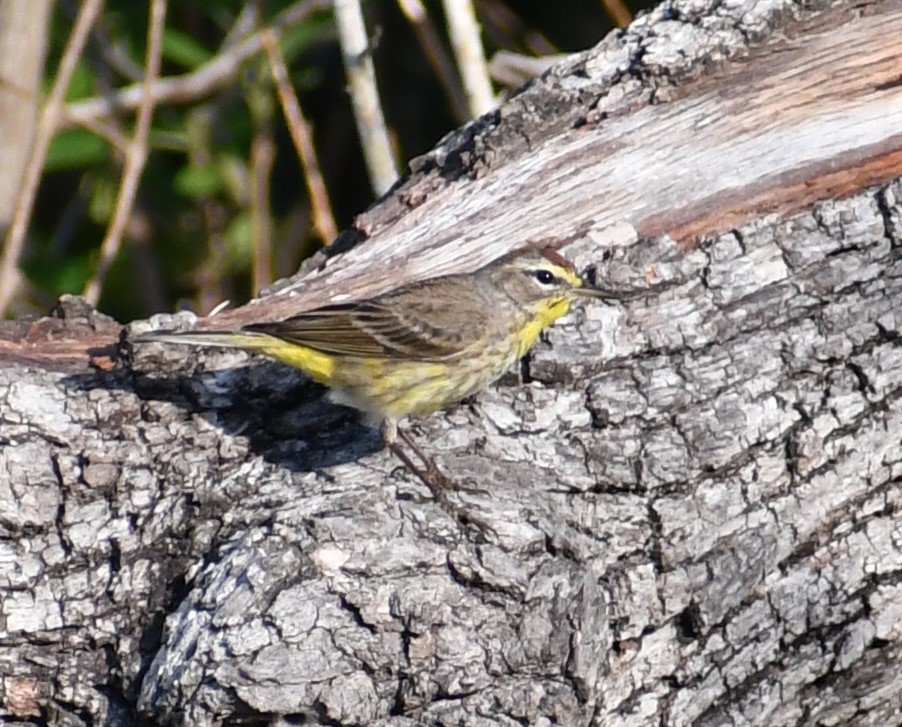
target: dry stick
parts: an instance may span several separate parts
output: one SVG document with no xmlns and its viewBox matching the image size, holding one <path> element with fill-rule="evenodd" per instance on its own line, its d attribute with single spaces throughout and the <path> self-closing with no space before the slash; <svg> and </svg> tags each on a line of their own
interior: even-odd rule
<svg viewBox="0 0 902 727">
<path fill-rule="evenodd" d="M 515 90 L 525 83 L 547 71 L 550 67 L 566 58 L 567 54 L 557 54 L 537 57 L 501 50 L 494 54 L 489 65 L 489 71 L 494 82 Z"/>
<path fill-rule="evenodd" d="M 398 175 L 392 155 L 390 142 L 383 115 L 375 78 L 375 73 L 361 9 L 358 0 L 333 0 L 334 13 L 348 81 L 349 90 L 371 185 L 375 193 L 380 196 L 387 191 L 396 180 Z"/>
<path fill-rule="evenodd" d="M 282 108 L 291 136 L 302 164 L 311 205 L 314 225 L 320 238 L 324 244 L 329 244 L 338 234 L 327 189 L 320 168 L 313 141 L 312 128 L 304 116 L 297 97 L 289 81 L 287 68 L 276 35 L 271 32 L 264 32 L 262 40 L 269 59 L 272 75 L 276 84 Z"/>
<path fill-rule="evenodd" d="M 105 140 L 112 146 L 124 155 L 128 153 L 129 139 L 118 129 L 107 123 L 101 119 L 82 119 L 79 125 Z"/>
<path fill-rule="evenodd" d="M 90 30 L 98 16 L 104 0 L 86 0 L 80 6 L 74 27 L 60 62 L 49 98 L 42 112 L 33 148 L 23 179 L 22 187 L 0 261 L 0 317 L 5 312 L 16 293 L 20 279 L 18 267 L 46 155 L 60 117 L 65 95 Z"/>
<path fill-rule="evenodd" d="M 463 82 L 469 108 L 473 117 L 479 116 L 494 108 L 495 101 L 480 36 L 480 30 L 471 0 L 444 0 L 445 13 L 448 21 L 450 39 Z"/>
<path fill-rule="evenodd" d="M 205 311 L 220 305 L 223 299 L 231 294 L 231 288 L 228 281 L 223 276 L 223 262 L 226 258 L 225 226 L 227 214 L 222 203 L 213 196 L 205 195 L 198 200 L 205 227 L 205 258 L 193 275 L 198 291 L 195 298 L 198 310 Z M 209 162 L 209 156 L 196 149 L 189 149 L 189 158 L 192 164 L 199 166 Z M 197 159 L 206 160 L 198 164 Z"/>
<path fill-rule="evenodd" d="M 212 60 L 190 74 L 158 80 L 153 89 L 155 103 L 190 103 L 228 85 L 235 79 L 242 63 L 259 52 L 262 46 L 262 34 L 267 30 L 262 30 L 223 51 Z M 95 98 L 73 103 L 67 106 L 62 127 L 69 127 L 83 123 L 87 119 L 105 118 L 118 111 L 130 111 L 138 108 L 146 93 L 145 84 L 134 84 L 101 98 Z M 279 32 L 300 22 L 315 11 L 329 8 L 328 0 L 302 0 L 278 15 L 268 30 Z"/>
<path fill-rule="evenodd" d="M 254 238 L 252 296 L 272 282 L 271 260 L 272 256 L 272 227 L 270 219 L 270 177 L 275 155 L 274 143 L 268 130 L 255 135 L 251 151 L 251 164 L 252 168 L 250 200 L 253 238 Z"/>
<path fill-rule="evenodd" d="M 20 1 L 0 2 L 0 136 L 4 141 L 0 147 L 0 237 L 4 235 L 14 213 L 21 187 L 22 178 L 28 163 L 45 95 L 42 85 L 44 77 L 48 27 L 51 21 L 52 3 L 29 3 Z"/>
<path fill-rule="evenodd" d="M 479 15 L 484 36 L 493 40 L 494 45 L 501 49 L 523 47 L 523 52 L 533 57 L 539 57 L 560 54 L 560 49 L 538 30 L 528 24 L 502 0 L 479 0 Z"/>
<path fill-rule="evenodd" d="M 120 189 L 113 217 L 101 247 L 100 259 L 94 274 L 85 287 L 83 295 L 93 305 L 97 304 L 105 277 L 121 246 L 122 238 L 133 207 L 139 181 L 146 162 L 149 133 L 155 105 L 153 89 L 159 75 L 163 32 L 166 12 L 166 0 L 153 0 L 150 8 L 148 47 L 145 62 L 144 81 L 146 92 L 139 108 L 135 132 L 127 150 Z"/>
<path fill-rule="evenodd" d="M 221 46 L 221 50 L 232 47 L 239 43 L 252 34 L 256 28 L 260 25 L 261 7 L 261 3 L 254 2 L 250 2 L 245 4 L 236 18 L 226 35 Z M 276 22 L 283 16 L 279 15 L 276 20 Z M 290 12 L 290 9 L 284 12 Z"/>
<path fill-rule="evenodd" d="M 624 28 L 632 22 L 633 16 L 631 12 L 622 0 L 602 0 L 602 3 L 608 15 L 619 28 Z"/>
<path fill-rule="evenodd" d="M 423 53 L 432 67 L 451 103 L 455 117 L 462 124 L 471 118 L 452 59 L 446 51 L 437 31 L 421 0 L 397 0 L 400 8 L 412 26 Z"/>
</svg>

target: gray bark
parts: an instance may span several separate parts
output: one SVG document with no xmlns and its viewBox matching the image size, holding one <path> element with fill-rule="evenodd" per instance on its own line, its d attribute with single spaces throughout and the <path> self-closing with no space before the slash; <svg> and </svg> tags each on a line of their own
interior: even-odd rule
<svg viewBox="0 0 902 727">
<path fill-rule="evenodd" d="M 585 235 L 564 249 L 568 257 L 597 265 L 597 284 L 624 293 L 621 302 L 583 307 L 549 332 L 516 375 L 451 411 L 416 420 L 408 429 L 457 486 L 440 503 L 381 446 L 377 436 L 296 371 L 239 353 L 114 344 L 120 327 L 69 299 L 52 319 L 9 326 L 0 337 L 0 700 L 11 721 L 60 725 L 215 724 L 432 725 L 897 725 L 902 704 L 902 520 L 898 482 L 902 471 L 902 352 L 899 335 L 902 294 L 902 182 L 896 180 L 789 214 L 760 217 L 687 246 L 665 236 L 607 240 Z M 761 2 L 736 10 L 674 2 L 678 21 L 661 11 L 587 55 L 579 68 L 597 68 L 590 80 L 615 89 L 649 82 L 641 58 L 616 73 L 602 64 L 619 48 L 668 36 L 672 55 L 699 64 L 734 54 L 728 43 L 811 18 L 789 4 Z M 502 112 L 499 125 L 460 134 L 466 168 L 499 167 L 523 151 L 522 125 Z M 352 251 L 360 260 L 382 240 L 369 219 L 405 219 L 403 193 L 418 189 L 416 175 L 362 219 L 374 239 Z M 581 113 L 571 102 L 542 108 L 547 140 L 564 132 Z M 525 109 L 564 81 L 548 77 L 512 102 Z M 434 184 L 439 209 L 446 189 Z M 342 271 L 343 255 L 327 264 Z"/>
</svg>

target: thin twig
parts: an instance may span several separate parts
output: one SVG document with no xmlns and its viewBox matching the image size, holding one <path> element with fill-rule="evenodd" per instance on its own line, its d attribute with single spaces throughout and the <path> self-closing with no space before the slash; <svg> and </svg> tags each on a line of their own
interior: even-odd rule
<svg viewBox="0 0 902 727">
<path fill-rule="evenodd" d="M 22 187 L 0 261 L 0 317 L 4 314 L 17 291 L 20 278 L 19 263 L 42 171 L 49 146 L 58 125 L 66 92 L 91 28 L 95 24 L 104 0 L 85 0 L 80 6 L 75 24 L 58 67 L 54 84 L 41 116 L 31 155 L 23 178 Z"/>
<path fill-rule="evenodd" d="M 359 0 L 333 0 L 334 14 L 347 76 L 350 95 L 372 188 L 377 195 L 385 193 L 398 178 L 377 88 L 373 63 Z"/>
<path fill-rule="evenodd" d="M 479 116 L 494 108 L 495 101 L 480 35 L 480 29 L 471 0 L 444 0 L 444 5 L 452 47 L 463 82 L 469 108 L 473 117 Z"/>
<path fill-rule="evenodd" d="M 122 238 L 134 205 L 138 184 L 148 156 L 148 140 L 155 104 L 153 89 L 159 75 L 162 51 L 162 40 L 166 11 L 166 0 L 152 0 L 149 19 L 148 43 L 144 73 L 145 94 L 138 111 L 135 132 L 127 150 L 120 188 L 113 217 L 101 247 L 100 257 L 94 274 L 85 287 L 83 296 L 93 305 L 97 304 L 105 277 L 122 244 Z"/>
<path fill-rule="evenodd" d="M 627 6 L 622 0 L 602 0 L 602 3 L 607 13 L 617 26 L 617 27 L 624 28 L 632 22 L 633 17 L 632 13 Z"/>
<path fill-rule="evenodd" d="M 250 205 L 253 240 L 253 288 L 249 296 L 256 295 L 259 291 L 272 283 L 272 227 L 270 219 L 270 177 L 275 155 L 275 146 L 268 129 L 257 134 L 253 140 L 251 152 L 251 169 L 250 182 L 251 186 Z"/>
<path fill-rule="evenodd" d="M 530 25 L 503 0 L 479 0 L 479 16 L 484 38 L 489 39 L 500 49 L 512 50 L 520 47 L 529 55 L 538 57 L 559 54 L 561 50 L 538 30 Z"/>
<path fill-rule="evenodd" d="M 326 245 L 333 241 L 338 234 L 327 189 L 320 168 L 315 148 L 311 126 L 304 116 L 298 98 L 290 84 L 286 65 L 276 35 L 272 33 L 264 33 L 263 42 L 270 61 L 271 71 L 276 84 L 284 116 L 304 170 L 305 179 L 311 204 L 314 225 L 320 238 Z"/>
<path fill-rule="evenodd" d="M 417 37 L 421 50 L 441 83 L 450 102 L 455 116 L 460 123 L 464 123 L 471 118 L 453 62 L 445 47 L 433 22 L 421 0 L 396 0 L 403 13 L 411 24 Z"/>
<path fill-rule="evenodd" d="M 530 80 L 539 76 L 553 65 L 568 57 L 564 54 L 536 57 L 503 50 L 495 53 L 489 65 L 490 74 L 495 82 L 511 89 L 518 88 Z"/>
<path fill-rule="evenodd" d="M 216 57 L 189 74 L 161 79 L 154 85 L 153 92 L 154 101 L 158 104 L 172 103 L 185 104 L 194 102 L 233 82 L 243 62 L 261 50 L 264 29 L 221 51 Z M 69 104 L 65 110 L 65 118 L 61 126 L 65 128 L 81 124 L 87 119 L 103 119 L 118 111 L 133 111 L 140 106 L 146 91 L 145 84 L 134 84 L 102 97 L 89 99 Z M 268 29 L 278 33 L 299 23 L 315 11 L 327 9 L 329 4 L 328 0 L 301 0 L 277 16 Z"/>
<path fill-rule="evenodd" d="M 225 37 L 221 46 L 221 50 L 229 48 L 241 42 L 253 32 L 260 23 L 261 9 L 261 3 L 257 2 L 247 2 L 239 13 Z"/>
<path fill-rule="evenodd" d="M 82 119 L 80 125 L 106 141 L 124 155 L 126 154 L 130 143 L 127 137 L 118 129 L 107 123 L 101 119 Z"/>
</svg>

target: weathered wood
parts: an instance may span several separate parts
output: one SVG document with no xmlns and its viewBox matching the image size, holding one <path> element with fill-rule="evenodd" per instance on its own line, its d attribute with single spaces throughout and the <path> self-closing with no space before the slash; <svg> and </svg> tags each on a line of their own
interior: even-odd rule
<svg viewBox="0 0 902 727">
<path fill-rule="evenodd" d="M 705 3 L 667 3 L 593 49 L 553 68 L 497 112 L 446 138 L 435 150 L 411 163 L 413 173 L 386 201 L 359 217 L 354 228 L 369 244 L 341 257 L 317 276 L 307 276 L 281 290 L 304 295 L 284 301 L 267 301 L 266 313 L 286 317 L 301 310 L 346 299 L 348 287 L 362 298 L 414 279 L 475 268 L 533 240 L 589 235 L 604 247 L 664 233 L 689 245 L 697 236 L 714 234 L 768 213 L 784 214 L 890 180 L 902 171 L 902 3 L 880 2 L 837 3 L 829 10 L 773 31 L 774 18 L 792 11 L 791 3 L 749 2 L 749 13 L 733 15 Z M 247 322 L 261 315 L 253 305 L 206 322 L 211 327 Z M 748 37 L 763 36 L 750 46 Z"/>
<path fill-rule="evenodd" d="M 302 715 L 314 724 L 747 725 L 891 725 L 902 708 L 902 522 L 899 481 L 902 474 L 902 182 L 897 180 L 839 200 L 804 200 L 763 171 L 774 212 L 688 245 L 667 236 L 641 237 L 633 216 L 619 238 L 594 225 L 564 251 L 582 264 L 595 263 L 600 286 L 633 293 L 619 304 L 585 306 L 552 331 L 516 376 L 452 411 L 415 421 L 410 431 L 459 485 L 441 505 L 379 446 L 378 438 L 295 371 L 241 354 L 154 346 L 114 348 L 118 326 L 69 300 L 55 319 L 10 327 L 0 339 L 0 702 L 9 719 L 72 725 L 295 723 Z M 530 158 L 646 114 L 676 108 L 698 85 L 745 78 L 732 63 L 779 62 L 761 50 L 783 42 L 819 48 L 840 17 L 847 37 L 875 16 L 889 24 L 897 3 L 843 4 L 819 14 L 777 1 L 743 5 L 672 3 L 564 67 L 520 96 L 494 118 L 445 141 L 443 149 L 468 148 L 467 158 L 434 153 L 400 189 L 357 223 L 373 237 L 308 282 L 322 301 L 325 281 L 357 280 L 369 248 L 375 286 L 385 265 L 411 255 L 399 278 L 475 262 L 488 234 L 486 255 L 552 229 L 563 239 L 608 212 L 592 195 L 542 207 L 568 179 L 561 158 L 554 176 L 526 175 Z M 734 219 L 717 204 L 730 187 L 717 175 L 722 197 L 669 199 L 673 224 Z M 620 103 L 618 115 L 573 131 L 598 105 L 598 96 L 582 95 L 586 75 L 607 80 L 607 104 Z M 604 155 L 572 159 L 572 174 L 605 176 Z M 481 195 L 491 192 L 508 227 L 493 227 Z M 874 179 L 854 167 L 833 170 L 854 186 Z M 671 133 L 644 142 L 665 157 Z M 648 193 L 638 215 L 665 203 Z M 738 55 L 714 78 L 704 68 Z"/>
</svg>

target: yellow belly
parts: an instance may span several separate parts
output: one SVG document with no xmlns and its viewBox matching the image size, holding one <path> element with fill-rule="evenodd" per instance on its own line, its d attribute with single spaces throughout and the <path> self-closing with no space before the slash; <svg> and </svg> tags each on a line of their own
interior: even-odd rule
<svg viewBox="0 0 902 727">
<path fill-rule="evenodd" d="M 335 356 L 294 345 L 275 342 L 259 349 L 263 353 L 307 372 L 314 380 L 331 388 L 335 402 L 361 410 L 374 419 L 388 418 L 399 419 L 410 415 L 427 414 L 459 401 L 477 392 L 502 375 L 518 359 L 518 346 L 514 341 L 503 350 L 460 355 L 444 361 L 419 361 Z"/>
</svg>

